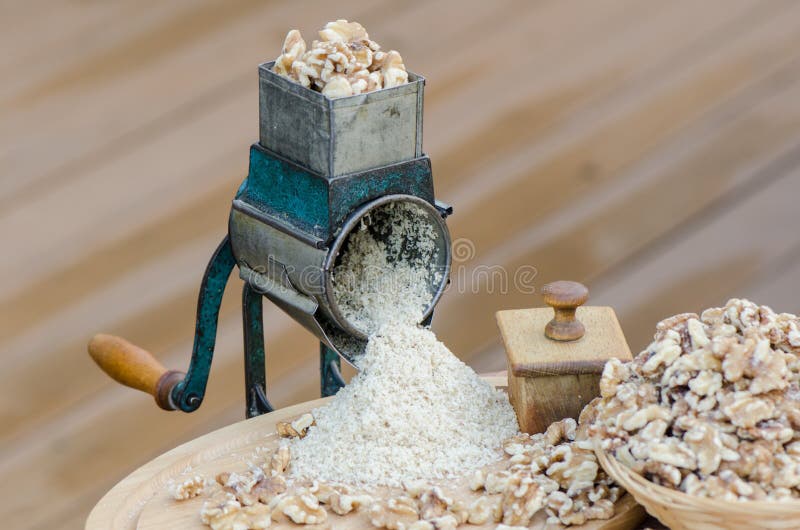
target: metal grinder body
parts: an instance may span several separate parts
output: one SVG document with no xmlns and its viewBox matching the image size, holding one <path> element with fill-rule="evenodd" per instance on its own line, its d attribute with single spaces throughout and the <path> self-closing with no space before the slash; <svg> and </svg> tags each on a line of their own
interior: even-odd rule
<svg viewBox="0 0 800 530">
<path fill-rule="evenodd" d="M 152 393 L 161 408 L 194 411 L 202 404 L 214 350 L 220 304 L 229 276 L 236 265 L 244 282 L 242 300 L 247 417 L 272 411 L 266 392 L 262 296 L 276 304 L 320 340 L 321 394 L 332 395 L 344 384 L 339 371 L 341 357 L 352 364 L 366 344 L 366 337 L 343 316 L 331 291 L 332 271 L 348 236 L 371 211 L 391 202 L 403 201 L 416 205 L 432 228 L 437 248 L 431 268 L 431 302 L 424 315 L 427 324 L 447 283 L 451 261 L 449 232 L 444 220 L 453 209 L 435 200 L 430 160 L 422 151 L 422 110 L 424 79 L 410 72 L 407 84 L 366 94 L 333 100 L 271 72 L 272 62 L 259 65 L 259 142 L 250 147 L 249 173 L 233 199 L 227 234 L 210 260 L 200 287 L 192 360 L 186 374 L 164 370 L 151 389 L 137 386 L 108 370 L 110 347 L 95 337 L 88 348 L 98 364 L 118 381 Z"/>
</svg>

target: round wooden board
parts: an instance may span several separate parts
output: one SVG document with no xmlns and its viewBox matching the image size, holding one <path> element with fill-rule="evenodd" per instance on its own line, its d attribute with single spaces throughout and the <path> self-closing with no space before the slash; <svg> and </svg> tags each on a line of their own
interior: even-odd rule
<svg viewBox="0 0 800 530">
<path fill-rule="evenodd" d="M 278 422 L 290 420 L 325 403 L 328 398 L 311 401 L 286 408 L 271 413 L 236 423 L 195 439 L 160 456 L 135 471 L 110 490 L 93 509 L 86 523 L 86 530 L 160 530 L 166 528 L 203 530 L 209 528 L 200 523 L 199 512 L 203 497 L 180 502 L 173 500 L 167 491 L 169 482 L 189 475 L 200 474 L 206 477 L 213 477 L 221 471 L 245 470 L 247 460 L 254 456 L 257 448 L 273 449 L 279 442 L 274 428 Z M 638 527 L 646 513 L 626 494 L 617 504 L 615 517 L 606 521 L 594 521 L 577 528 L 584 530 L 632 530 Z M 363 515 L 338 516 L 332 513 L 326 528 L 345 528 L 355 530 L 374 528 Z M 546 525 L 541 513 L 530 528 L 537 529 L 563 528 L 559 525 Z M 486 377 L 496 387 L 505 387 L 507 383 L 505 377 Z M 447 487 L 463 491 L 463 497 L 473 495 L 464 484 L 451 484 Z M 299 528 L 294 524 L 276 525 L 271 528 Z M 468 528 L 495 528 L 495 524 L 483 526 L 468 525 Z"/>
</svg>

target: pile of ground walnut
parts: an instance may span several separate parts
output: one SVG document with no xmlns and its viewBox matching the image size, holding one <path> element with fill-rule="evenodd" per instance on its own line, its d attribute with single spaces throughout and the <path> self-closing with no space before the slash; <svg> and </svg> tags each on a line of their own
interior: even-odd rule
<svg viewBox="0 0 800 530">
<path fill-rule="evenodd" d="M 426 211 L 416 204 L 404 201 L 387 203 L 376 208 L 363 217 L 358 226 L 349 235 L 333 272 L 333 293 L 338 307 L 344 318 L 366 336 L 376 334 L 381 326 L 403 324 L 412 326 L 421 321 L 432 299 L 435 288 L 442 280 L 442 271 L 435 270 L 439 249 L 436 244 L 434 229 L 428 220 Z"/>
<path fill-rule="evenodd" d="M 319 33 L 320 40 L 314 40 L 309 49 L 299 30 L 291 30 L 286 37 L 281 54 L 276 60 L 272 70 L 312 90 L 318 91 L 330 98 L 346 97 L 401 85 L 408 82 L 408 75 L 401 56 L 396 50 L 382 51 L 380 45 L 371 39 L 363 26 L 356 22 L 339 20 L 328 23 Z"/>
<path fill-rule="evenodd" d="M 219 474 L 213 483 L 194 476 L 174 486 L 175 499 L 188 499 L 203 492 L 211 498 L 202 505 L 201 520 L 215 530 L 267 528 L 273 521 L 315 525 L 330 522 L 329 514 L 361 513 L 376 527 L 394 530 L 452 530 L 462 524 L 500 524 L 499 528 L 527 527 L 540 512 L 551 522 L 575 525 L 594 519 L 610 519 L 621 492 L 599 467 L 588 438 L 588 422 L 569 419 L 553 424 L 544 434 L 521 435 L 507 396 L 481 379 L 419 323 L 431 298 L 429 269 L 436 252 L 431 229 L 422 219 L 420 208 L 411 204 L 393 204 L 376 211 L 352 233 L 335 270 L 335 292 L 343 313 L 368 332 L 369 339 L 356 376 L 328 404 L 276 428 L 285 439 L 269 457 L 258 457 L 245 472 Z M 457 483 L 469 482 L 470 491 L 450 488 Z M 365 274 L 362 269 L 373 269 L 381 274 Z"/>
<path fill-rule="evenodd" d="M 292 442 L 292 475 L 354 485 L 400 486 L 403 481 L 421 479 L 431 480 L 455 476 L 498 460 L 501 442 L 518 431 L 516 419 L 506 395 L 481 379 L 437 340 L 433 332 L 418 325 L 432 297 L 428 276 L 436 247 L 431 226 L 425 221 L 424 210 L 411 203 L 390 203 L 371 213 L 352 234 L 334 273 L 334 291 L 338 304 L 351 322 L 355 322 L 370 336 L 365 353 L 358 363 L 359 372 L 330 403 L 312 412 L 316 422 L 305 437 Z"/>
<path fill-rule="evenodd" d="M 630 363 L 611 361 L 606 365 L 601 382 L 602 397 L 593 429 L 605 449 L 613 453 L 618 460 L 657 483 L 695 495 L 730 500 L 791 500 L 800 497 L 800 321 L 795 315 L 774 313 L 771 309 L 745 300 L 733 299 L 725 307 L 705 310 L 702 314 L 681 314 L 659 322 L 654 342 Z"/>
</svg>

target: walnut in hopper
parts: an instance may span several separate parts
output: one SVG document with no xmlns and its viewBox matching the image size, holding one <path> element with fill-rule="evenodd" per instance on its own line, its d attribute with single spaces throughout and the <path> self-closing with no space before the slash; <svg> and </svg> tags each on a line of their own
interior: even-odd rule
<svg viewBox="0 0 800 530">
<path fill-rule="evenodd" d="M 770 308 L 734 298 L 725 307 L 708 309 L 700 315 L 689 313 L 675 316 L 658 323 L 654 341 L 629 364 L 614 360 L 606 364 L 601 381 L 602 398 L 591 430 L 602 440 L 603 448 L 612 453 L 619 461 L 657 483 L 695 495 L 732 500 L 776 500 L 800 497 L 800 391 L 800 318 L 789 314 L 776 314 Z"/>
<path fill-rule="evenodd" d="M 401 56 L 396 50 L 384 52 L 378 44 L 370 39 L 364 27 L 358 23 L 345 20 L 330 21 L 319 33 L 320 40 L 314 40 L 309 48 L 298 30 L 292 30 L 287 34 L 281 54 L 276 60 L 272 70 L 310 89 L 318 91 L 331 98 L 345 97 L 397 86 L 408 82 L 408 75 Z"/>
</svg>

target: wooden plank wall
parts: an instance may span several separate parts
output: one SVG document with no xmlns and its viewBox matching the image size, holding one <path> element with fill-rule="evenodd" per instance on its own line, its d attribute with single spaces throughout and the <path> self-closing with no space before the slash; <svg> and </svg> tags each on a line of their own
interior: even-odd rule
<svg viewBox="0 0 800 530">
<path fill-rule="evenodd" d="M 149 398 L 111 383 L 87 360 L 85 342 L 96 330 L 120 334 L 157 353 L 167 366 L 185 368 L 191 344 L 197 286 L 210 253 L 224 233 L 229 202 L 246 171 L 248 147 L 257 137 L 257 63 L 274 57 L 288 28 L 299 27 L 308 37 L 328 19 L 344 17 L 361 21 L 380 42 L 401 51 L 409 68 L 426 75 L 425 146 L 433 161 L 438 195 L 457 209 L 449 224 L 454 238 L 467 238 L 475 252 L 455 263 L 465 282 L 456 281 L 437 310 L 436 331 L 461 357 L 484 371 L 504 366 L 493 315 L 496 309 L 539 305 L 537 297 L 486 279 L 485 267 L 535 267 L 534 287 L 557 278 L 573 278 L 590 284 L 593 303 L 614 305 L 634 351 L 645 345 L 657 320 L 675 312 L 700 309 L 739 294 L 786 311 L 800 312 L 800 4 L 791 0 L 650 1 L 640 0 L 355 1 L 151 0 L 104 2 L 34 0 L 0 2 L 0 205 L 0 278 L 0 515 L 4 528 L 80 528 L 89 508 L 116 480 L 171 446 L 243 417 L 241 334 L 238 285 L 228 291 L 222 313 L 218 349 L 206 402 L 194 415 L 159 412 Z M 265 307 L 271 397 L 281 406 L 314 396 L 318 388 L 315 342 L 272 306 Z"/>
</svg>

